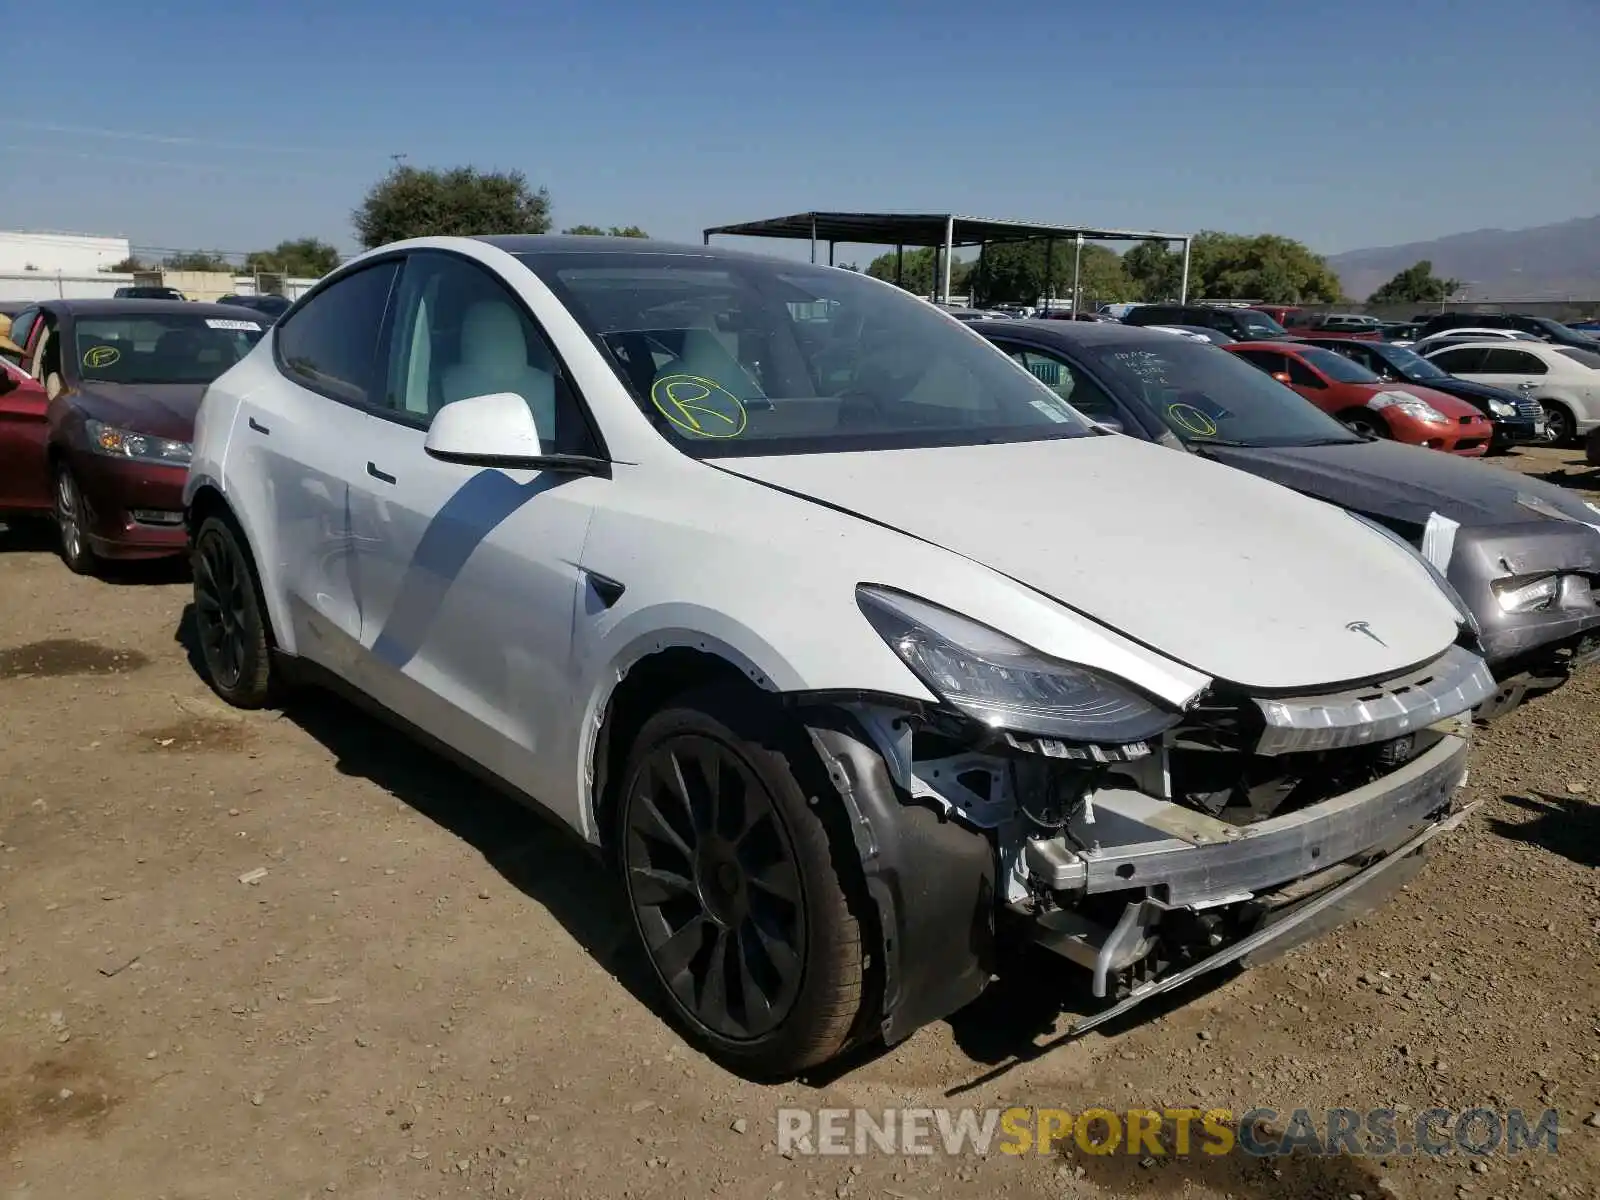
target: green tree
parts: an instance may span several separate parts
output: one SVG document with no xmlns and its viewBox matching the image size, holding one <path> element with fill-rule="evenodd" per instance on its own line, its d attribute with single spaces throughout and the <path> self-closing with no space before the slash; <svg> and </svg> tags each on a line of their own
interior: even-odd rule
<svg viewBox="0 0 1600 1200">
<path fill-rule="evenodd" d="M 1374 292 L 1368 299 L 1368 304 L 1377 305 L 1421 303 L 1438 303 L 1446 300 L 1462 287 L 1462 281 L 1455 279 L 1445 279 L 1434 276 L 1432 261 L 1422 260 L 1397 274 Z"/>
<path fill-rule="evenodd" d="M 988 245 L 973 269 L 974 303 L 979 305 L 1009 302 L 1032 304 L 1041 299 L 1070 299 L 1077 248 L 1073 242 L 1056 239 L 1047 262 L 1046 251 L 1051 244 L 1044 240 Z M 1119 256 L 1102 246 L 1087 243 L 1078 262 L 1081 308 L 1122 299 L 1131 287 Z"/>
<path fill-rule="evenodd" d="M 130 273 L 146 271 L 150 268 L 136 256 L 130 256 L 118 262 L 100 269 L 108 272 L 117 273 Z"/>
<path fill-rule="evenodd" d="M 245 259 L 245 271 L 252 273 L 271 273 L 304 278 L 317 278 L 332 271 L 339 264 L 340 256 L 335 246 L 312 237 L 282 241 L 270 250 L 253 251 Z"/>
<path fill-rule="evenodd" d="M 1122 255 L 1122 266 L 1130 285 L 1129 299 L 1147 301 L 1176 299 L 1180 290 L 1182 278 L 1182 257 L 1163 243 L 1146 241 L 1138 243 Z"/>
<path fill-rule="evenodd" d="M 1298 241 L 1274 234 L 1242 235 L 1203 230 L 1192 240 L 1188 290 L 1188 299 L 1244 299 L 1275 303 L 1335 302 L 1342 298 L 1341 282 L 1323 258 Z M 1149 301 L 1176 300 L 1182 287 L 1182 254 L 1158 243 L 1142 243 L 1123 254 L 1123 267 L 1139 299 Z"/>
<path fill-rule="evenodd" d="M 234 268 L 220 251 L 183 251 L 168 256 L 161 262 L 164 268 L 171 271 L 211 272 L 232 272 Z"/>
<path fill-rule="evenodd" d="M 608 228 L 585 224 L 581 224 L 562 230 L 565 235 L 626 237 L 648 239 L 649 235 L 638 226 L 632 225 L 624 227 L 612 226 Z"/>
<path fill-rule="evenodd" d="M 918 295 L 931 295 L 935 289 L 935 263 L 939 262 L 942 276 L 942 247 L 906 248 L 903 258 L 902 287 Z M 865 273 L 880 280 L 896 282 L 896 254 L 891 251 L 872 260 L 865 269 Z M 951 292 L 959 292 L 966 287 L 973 267 L 971 262 L 964 261 L 957 255 L 951 265 Z"/>
<path fill-rule="evenodd" d="M 532 189 L 521 171 L 481 172 L 472 167 L 428 169 L 399 165 L 369 189 L 361 204 L 352 214 L 353 225 L 361 245 L 369 249 L 402 239 L 428 235 L 537 234 L 550 230 L 550 196 L 545 188 Z"/>
</svg>

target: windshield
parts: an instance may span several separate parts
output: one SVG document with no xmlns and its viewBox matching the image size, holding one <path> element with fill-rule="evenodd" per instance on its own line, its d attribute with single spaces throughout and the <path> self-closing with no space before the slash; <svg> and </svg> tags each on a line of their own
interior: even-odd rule
<svg viewBox="0 0 1600 1200">
<path fill-rule="evenodd" d="M 1268 315 L 1254 310 L 1243 310 L 1240 314 L 1241 321 L 1247 333 L 1253 337 L 1269 338 L 1286 336 L 1288 331 L 1280 324 Z"/>
<path fill-rule="evenodd" d="M 1154 411 L 1179 439 L 1188 444 L 1233 444 L 1264 447 L 1361 442 L 1337 421 L 1264 372 L 1224 350 L 1175 338 L 1168 344 L 1115 344 L 1084 347 L 1084 351 L 1100 368 L 1107 384 L 1133 402 Z"/>
<path fill-rule="evenodd" d="M 1588 367 L 1595 369 L 1600 369 L 1600 352 L 1572 347 L 1556 347 L 1555 352 L 1566 356 Z"/>
<path fill-rule="evenodd" d="M 1587 335 L 1551 318 L 1533 318 L 1534 324 L 1547 335 L 1585 339 Z"/>
<path fill-rule="evenodd" d="M 86 383 L 157 384 L 208 384 L 241 359 L 260 340 L 264 326 L 250 314 L 242 311 L 239 318 L 221 318 L 181 313 L 166 313 L 81 317 L 74 323 L 72 355 L 77 375 Z"/>
<path fill-rule="evenodd" d="M 1406 378 L 1412 380 L 1421 380 L 1425 379 L 1440 380 L 1448 378 L 1448 374 L 1435 364 L 1406 348 L 1394 346 L 1385 346 L 1375 352 Z"/>
<path fill-rule="evenodd" d="M 1368 384 L 1381 382 L 1378 376 L 1363 366 L 1335 352 L 1319 348 L 1308 348 L 1297 351 L 1301 360 L 1336 382 L 1355 384 Z"/>
<path fill-rule="evenodd" d="M 1028 372 L 924 300 L 851 272 L 784 263 L 707 256 L 592 252 L 573 254 L 530 254 L 522 257 L 605 350 L 641 408 L 672 443 L 694 457 L 792 454 L 1027 441 L 1091 435 L 1087 421 Z"/>
</svg>

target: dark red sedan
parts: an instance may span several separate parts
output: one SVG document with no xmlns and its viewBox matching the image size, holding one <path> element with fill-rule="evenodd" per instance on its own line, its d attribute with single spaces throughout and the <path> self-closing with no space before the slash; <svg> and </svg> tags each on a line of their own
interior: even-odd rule
<svg viewBox="0 0 1600 1200">
<path fill-rule="evenodd" d="M 10 512 L 51 512 L 59 528 L 63 560 L 77 573 L 92 573 L 102 559 L 150 558 L 186 552 L 181 495 L 190 458 L 195 416 L 206 386 L 245 355 L 262 337 L 266 324 L 249 311 L 229 306 L 171 301 L 126 299 L 49 301 L 19 313 L 13 321 L 25 376 L 0 399 L 0 459 L 9 475 L 0 504 Z"/>
</svg>

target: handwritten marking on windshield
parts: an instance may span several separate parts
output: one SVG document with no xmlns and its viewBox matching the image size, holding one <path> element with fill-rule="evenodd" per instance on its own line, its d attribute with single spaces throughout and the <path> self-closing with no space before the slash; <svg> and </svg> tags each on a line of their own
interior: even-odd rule
<svg viewBox="0 0 1600 1200">
<path fill-rule="evenodd" d="M 1186 430 L 1197 437 L 1214 437 L 1217 432 L 1217 425 L 1208 416 L 1197 408 L 1187 403 L 1176 403 L 1168 406 L 1168 415 Z"/>
<path fill-rule="evenodd" d="M 695 436 L 726 439 L 740 436 L 748 424 L 748 414 L 742 402 L 730 392 L 712 380 L 694 376 L 680 374 L 661 377 L 652 386 L 650 395 L 653 405 L 674 425 Z"/>
</svg>

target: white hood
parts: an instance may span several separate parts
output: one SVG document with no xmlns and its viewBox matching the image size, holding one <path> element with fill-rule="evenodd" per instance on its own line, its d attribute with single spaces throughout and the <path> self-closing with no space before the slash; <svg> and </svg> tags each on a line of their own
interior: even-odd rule
<svg viewBox="0 0 1600 1200">
<path fill-rule="evenodd" d="M 722 459 L 715 465 L 869 518 L 987 565 L 1186 665 L 1221 679 L 1257 689 L 1312 689 L 1401 670 L 1443 652 L 1457 636 L 1457 610 L 1418 562 L 1344 511 L 1251 475 L 1125 436 L 1092 437 L 976 447 Z M 861 582 L 896 583 L 863 575 Z"/>
</svg>

